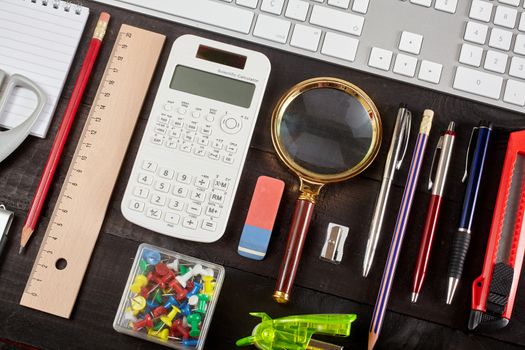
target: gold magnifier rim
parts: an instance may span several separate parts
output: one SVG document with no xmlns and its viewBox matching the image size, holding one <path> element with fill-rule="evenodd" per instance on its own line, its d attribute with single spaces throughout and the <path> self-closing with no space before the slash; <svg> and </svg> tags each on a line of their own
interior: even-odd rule
<svg viewBox="0 0 525 350">
<path fill-rule="evenodd" d="M 300 178 L 309 182 L 320 185 L 347 180 L 357 175 L 366 169 L 373 161 L 377 155 L 381 144 L 382 134 L 382 126 L 379 112 L 373 101 L 365 92 L 355 85 L 347 81 L 338 78 L 330 77 L 319 77 L 303 81 L 290 88 L 280 99 L 272 112 L 271 131 L 272 142 L 281 161 L 293 172 Z M 311 171 L 297 164 L 281 144 L 279 136 L 281 122 L 285 111 L 293 100 L 302 93 L 316 88 L 332 88 L 340 90 L 353 96 L 358 100 L 368 113 L 371 119 L 372 127 L 372 141 L 367 153 L 359 163 L 353 167 L 343 172 L 335 174 L 319 174 Z"/>
</svg>

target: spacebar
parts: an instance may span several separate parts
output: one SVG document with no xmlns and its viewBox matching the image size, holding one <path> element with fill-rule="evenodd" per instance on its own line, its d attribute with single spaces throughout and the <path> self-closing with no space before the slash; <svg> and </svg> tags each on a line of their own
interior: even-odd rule
<svg viewBox="0 0 525 350">
<path fill-rule="evenodd" d="M 177 16 L 207 24 L 248 34 L 250 30 L 254 15 L 251 11 L 207 0 L 147 0 L 147 8 L 171 15 Z M 126 0 L 125 2 L 138 6 L 144 3 L 144 0 Z"/>
</svg>

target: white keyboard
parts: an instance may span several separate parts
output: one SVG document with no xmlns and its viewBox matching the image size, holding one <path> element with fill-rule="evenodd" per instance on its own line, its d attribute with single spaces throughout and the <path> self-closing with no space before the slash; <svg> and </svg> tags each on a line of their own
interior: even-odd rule
<svg viewBox="0 0 525 350">
<path fill-rule="evenodd" d="M 497 1 L 471 0 L 309 0 L 96 0 L 101 2 L 129 9 L 288 51 L 440 91 L 523 113 L 525 108 L 525 0 L 501 0 Z"/>
</svg>

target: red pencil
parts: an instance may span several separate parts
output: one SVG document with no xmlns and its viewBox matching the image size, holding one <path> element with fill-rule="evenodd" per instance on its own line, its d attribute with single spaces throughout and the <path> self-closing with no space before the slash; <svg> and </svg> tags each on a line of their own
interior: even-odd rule
<svg viewBox="0 0 525 350">
<path fill-rule="evenodd" d="M 61 123 L 54 141 L 40 181 L 26 218 L 22 232 L 19 253 L 22 253 L 36 226 L 56 169 L 61 157 L 61 155 L 81 101 L 99 51 L 110 17 L 109 13 L 103 12 L 100 16 L 83 63 L 75 84 L 72 94 L 67 106 Z"/>
</svg>

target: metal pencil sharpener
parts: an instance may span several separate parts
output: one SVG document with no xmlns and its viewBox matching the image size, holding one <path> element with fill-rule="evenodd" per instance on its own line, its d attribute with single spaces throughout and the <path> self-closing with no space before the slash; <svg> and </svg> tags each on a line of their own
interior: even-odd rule
<svg viewBox="0 0 525 350">
<path fill-rule="evenodd" d="M 325 241 L 321 254 L 320 259 L 327 261 L 334 264 L 338 264 L 342 261 L 344 246 L 350 228 L 340 225 L 334 223 L 330 223 L 327 229 Z"/>
</svg>

